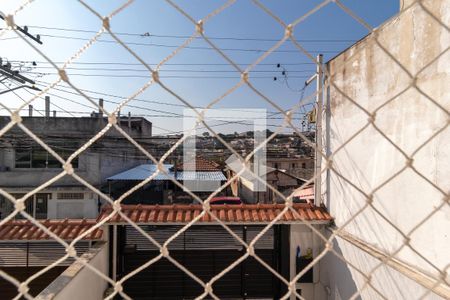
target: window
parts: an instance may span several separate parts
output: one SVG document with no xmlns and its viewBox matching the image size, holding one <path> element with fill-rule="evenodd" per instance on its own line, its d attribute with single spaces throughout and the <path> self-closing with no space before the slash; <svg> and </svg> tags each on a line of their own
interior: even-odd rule
<svg viewBox="0 0 450 300">
<path fill-rule="evenodd" d="M 37 219 L 47 219 L 48 200 L 51 198 L 51 194 L 47 193 L 38 193 L 25 200 L 25 212 Z M 11 194 L 14 198 L 18 199 L 22 198 L 25 194 L 21 193 L 22 194 L 16 193 L 18 194 Z M 16 218 L 21 219 L 25 218 L 20 214 L 16 214 Z"/>
<path fill-rule="evenodd" d="M 14 212 L 14 204 L 3 196 L 0 195 L 0 220 L 6 218 L 13 210 Z"/>
<path fill-rule="evenodd" d="M 292 169 L 295 169 L 296 167 L 296 163 L 292 163 Z"/>
<path fill-rule="evenodd" d="M 84 193 L 80 192 L 77 192 L 73 193 L 57 193 L 57 199 L 60 200 L 73 200 L 84 199 Z"/>
<path fill-rule="evenodd" d="M 278 163 L 274 163 L 274 168 L 277 169 L 278 169 Z"/>
<path fill-rule="evenodd" d="M 15 168 L 61 168 L 62 166 L 60 162 L 52 155 L 42 148 L 37 146 L 29 147 L 20 148 L 20 147 L 15 150 Z M 55 146 L 51 146 L 55 152 L 59 154 L 65 161 L 77 147 L 74 143 L 64 142 Z M 74 168 L 78 168 L 78 157 L 72 161 L 72 165 Z"/>
<path fill-rule="evenodd" d="M 15 167 L 18 168 L 31 168 L 31 149 L 16 149 L 15 154 Z"/>
<path fill-rule="evenodd" d="M 306 163 L 302 163 L 302 168 L 306 168 Z"/>
</svg>

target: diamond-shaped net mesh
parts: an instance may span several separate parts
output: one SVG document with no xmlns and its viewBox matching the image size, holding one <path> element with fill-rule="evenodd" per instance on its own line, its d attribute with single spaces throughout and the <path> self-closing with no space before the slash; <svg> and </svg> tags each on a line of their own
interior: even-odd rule
<svg viewBox="0 0 450 300">
<path fill-rule="evenodd" d="M 374 28 L 339 0 L 325 0 L 306 12 L 301 12 L 294 22 L 287 24 L 270 9 L 258 0 L 253 1 L 254 9 L 263 11 L 284 30 L 284 35 L 252 63 L 245 67 L 235 62 L 205 31 L 212 20 L 234 5 L 236 1 L 227 1 L 197 22 L 182 6 L 167 0 L 168 5 L 191 23 L 193 34 L 153 68 L 113 30 L 112 20 L 128 10 L 134 2 L 128 0 L 104 18 L 90 4 L 80 0 L 79 4 L 83 6 L 98 19 L 99 29 L 85 44 L 61 65 L 54 62 L 32 41 L 16 29 L 15 16 L 39 4 L 39 1 L 27 1 L 10 14 L 4 15 L 7 29 L 0 32 L 0 37 L 12 31 L 54 68 L 60 77 L 14 109 L 1 101 L 0 106 L 10 116 L 10 122 L 0 130 L 0 138 L 16 125 L 62 165 L 62 172 L 17 199 L 2 188 L 0 192 L 14 207 L 13 212 L 0 220 L 0 227 L 20 215 L 38 227 L 66 249 L 65 255 L 21 282 L 1 269 L 0 276 L 17 287 L 18 297 L 33 298 L 29 293 L 29 283 L 67 259 L 73 258 L 111 285 L 113 289 L 107 300 L 117 296 L 130 299 L 123 287 L 126 281 L 165 258 L 200 285 L 204 290 L 197 298 L 219 298 L 215 293 L 214 284 L 243 261 L 253 258 L 283 283 L 286 291 L 282 298 L 306 299 L 297 288 L 297 283 L 311 268 L 320 268 L 322 274 L 331 266 L 329 257 L 345 265 L 358 280 L 357 291 L 346 296 L 352 299 L 360 297 L 392 299 L 398 296 L 386 293 L 386 287 L 382 285 L 387 265 L 424 287 L 423 293 L 415 296 L 424 300 L 436 294 L 444 298 L 449 296 L 448 261 L 445 263 L 445 249 L 436 251 L 444 257 L 433 257 L 421 243 L 433 243 L 432 239 L 420 241 L 417 233 L 426 225 L 435 239 L 446 239 L 441 232 L 448 231 L 448 223 L 433 222 L 434 218 L 448 212 L 449 199 L 448 184 L 440 183 L 436 175 L 421 163 L 415 163 L 426 147 L 437 147 L 436 152 L 448 152 L 448 142 L 445 138 L 449 122 L 448 90 L 437 92 L 430 83 L 422 84 L 425 78 L 432 77 L 439 89 L 449 84 L 440 82 L 436 74 L 448 74 L 448 48 L 449 20 L 443 3 L 439 12 L 432 1 L 417 1 L 404 8 L 397 19 L 420 13 L 432 30 L 442 32 L 440 46 L 427 52 L 429 56 L 422 65 L 413 63 L 417 58 L 397 51 L 391 40 L 396 35 L 388 33 L 394 26 Z M 287 197 L 266 181 L 256 176 L 261 183 L 284 201 L 284 207 L 272 221 L 266 223 L 263 230 L 248 243 L 216 215 L 211 212 L 210 200 L 226 188 L 244 172 L 253 172 L 247 167 L 236 174 L 205 199 L 190 191 L 180 182 L 169 176 L 172 183 L 186 192 L 204 208 L 162 244 L 123 212 L 121 204 L 125 198 L 162 174 L 168 174 L 163 162 L 188 138 L 184 135 L 159 159 L 118 124 L 120 111 L 151 86 L 157 86 L 172 95 L 185 107 L 191 108 L 196 114 L 199 126 L 205 126 L 233 155 L 241 156 L 204 118 L 203 110 L 211 108 L 242 86 L 247 87 L 284 119 L 284 124 L 243 160 L 250 161 L 255 152 L 271 141 L 286 128 L 291 129 L 307 144 L 315 150 L 318 163 L 314 176 L 302 186 L 322 182 L 318 197 L 336 219 L 335 225 L 324 230 L 305 220 L 293 207 L 293 195 Z M 108 117 L 106 125 L 68 157 L 64 158 L 22 122 L 20 111 L 37 99 L 51 92 L 62 82 L 68 85 L 72 92 L 84 98 L 93 107 Z M 145 68 L 148 81 L 109 112 L 81 88 L 74 84 L 66 70 L 105 35 L 109 36 L 125 51 Z M 115 129 L 138 150 L 140 156 L 151 161 L 158 166 L 157 171 L 115 200 L 81 177 L 72 165 L 80 155 L 102 138 L 110 129 Z M 68 242 L 59 237 L 26 211 L 26 200 L 66 176 L 70 176 L 112 207 L 108 215 L 89 229 Z M 231 67 L 241 74 L 241 79 L 224 93 L 202 108 L 197 107 L 169 85 L 159 74 L 161 67 L 185 51 L 194 41 L 199 39 L 204 41 Z M 103 226 L 116 214 L 159 249 L 160 254 L 120 278 L 111 278 L 81 258 L 75 249 L 76 243 Z M 324 77 L 323 83 L 314 94 L 286 110 L 252 83 L 252 71 L 276 50 L 289 40 L 301 55 L 306 55 Z M 247 250 L 237 259 L 211 278 L 205 281 L 171 256 L 169 245 L 205 216 L 209 216 Z M 304 21 L 330 5 L 334 5 L 365 28 L 369 34 L 364 43 L 370 43 L 371 51 L 359 62 L 357 58 L 369 50 L 359 44 L 346 52 L 344 60 L 340 55 L 326 66 L 319 63 L 294 35 Z M 255 245 L 262 236 L 279 222 L 287 211 L 298 217 L 298 223 L 307 226 L 321 246 L 309 264 L 291 278 L 286 278 L 258 255 Z M 297 109 L 317 96 L 324 101 L 322 110 L 317 111 L 324 129 L 316 139 L 321 143 L 313 143 L 292 120 Z M 419 99 L 409 105 L 420 105 L 433 112 L 423 111 L 424 118 L 434 114 L 436 125 L 421 124 L 428 132 L 426 137 L 411 144 L 417 124 L 402 124 L 403 115 L 415 112 L 401 109 L 401 102 Z M 360 144 L 373 149 L 372 143 L 380 143 L 385 151 L 371 153 L 386 161 L 380 178 L 362 183 L 357 175 L 365 172 L 358 162 L 367 161 L 367 149 L 359 148 L 359 155 L 351 145 Z M 418 179 L 434 192 L 421 195 L 425 212 L 407 226 L 402 226 L 402 219 L 415 212 L 407 209 L 406 195 Z M 336 246 L 338 241 L 345 241 L 362 250 L 374 260 L 361 261 L 362 257 L 348 255 Z M 383 89 L 371 91 L 362 81 L 380 81 L 380 72 L 384 76 Z M 371 55 L 383 56 L 388 63 L 382 66 L 368 66 Z M 393 185 L 403 185 L 404 195 L 398 194 L 396 200 L 386 191 Z M 405 214 L 391 215 L 392 205 L 405 206 Z M 411 127 L 408 134 L 400 138 L 396 131 L 399 126 Z M 415 180 L 409 186 L 398 182 L 404 175 Z M 330 283 L 322 282 L 322 275 L 315 284 L 326 291 Z M 362 79 L 345 77 L 352 72 L 361 76 L 365 69 L 368 73 Z M 395 116 L 386 111 L 398 109 Z M 394 166 L 393 159 L 404 162 Z M 369 90 L 362 93 L 358 88 Z M 396 290 L 407 289 L 406 285 Z"/>
</svg>

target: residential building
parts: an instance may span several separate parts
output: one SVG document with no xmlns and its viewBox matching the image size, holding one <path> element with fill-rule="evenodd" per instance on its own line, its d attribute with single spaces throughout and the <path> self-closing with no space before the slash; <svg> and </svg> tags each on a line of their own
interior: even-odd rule
<svg viewBox="0 0 450 300">
<path fill-rule="evenodd" d="M 286 197 L 290 196 L 296 189 L 307 181 L 290 174 L 286 171 L 265 166 L 260 166 L 259 180 L 257 179 L 255 171 L 254 173 L 249 170 L 254 170 L 253 164 L 249 164 L 249 169 L 240 174 L 238 178 L 231 183 L 230 188 L 233 196 L 238 196 L 246 203 L 284 203 L 284 199 L 277 194 L 274 189 L 282 194 Z M 229 160 L 228 162 L 227 175 L 229 180 L 241 171 L 242 167 L 238 160 Z M 266 185 L 261 183 L 261 180 L 272 186 L 273 190 Z"/>
<path fill-rule="evenodd" d="M 195 160 L 187 162 L 175 162 L 175 164 L 164 164 L 165 173 L 161 172 L 157 174 L 154 178 L 142 187 L 132 193 L 123 200 L 125 204 L 162 204 L 183 203 L 187 204 L 195 202 L 192 196 L 187 193 L 187 189 L 202 199 L 206 199 L 212 192 L 219 188 L 226 182 L 226 178 L 218 164 L 202 158 L 198 157 Z M 121 195 L 133 187 L 157 172 L 157 165 L 153 164 L 143 164 L 111 176 L 107 178 L 109 188 L 109 192 L 114 199 L 118 199 Z M 173 182 L 174 180 L 183 185 L 183 188 Z M 225 195 L 228 189 L 219 194 Z"/>
<path fill-rule="evenodd" d="M 11 194 L 17 199 L 41 185 L 53 179 L 63 171 L 61 163 L 51 154 L 16 125 L 3 135 L 0 142 L 0 188 Z M 110 128 L 103 136 L 77 155 L 72 161 L 72 166 L 77 175 L 95 187 L 99 189 L 106 183 L 106 178 L 116 173 L 149 160 L 142 153 L 114 128 Z M 37 219 L 56 218 L 95 218 L 99 212 L 100 204 L 99 196 L 71 176 L 65 175 L 27 199 L 26 203 L 26 211 Z M 107 119 L 100 116 L 74 118 L 70 117 L 23 117 L 22 124 L 64 159 L 68 159 L 72 154 L 92 138 L 107 125 Z M 119 123 L 122 129 L 133 138 L 144 143 L 151 135 L 151 123 L 143 118 L 136 118 L 126 117 L 120 119 Z M 0 218 L 6 217 L 13 209 L 13 203 L 0 195 Z M 4 127 L 10 121 L 9 117 L 0 117 L 0 128 Z"/>
<path fill-rule="evenodd" d="M 313 177 L 314 167 L 314 158 L 312 157 L 303 155 L 291 157 L 276 156 L 268 154 L 266 161 L 267 166 L 276 169 L 282 170 L 297 177 L 307 180 Z"/>
</svg>

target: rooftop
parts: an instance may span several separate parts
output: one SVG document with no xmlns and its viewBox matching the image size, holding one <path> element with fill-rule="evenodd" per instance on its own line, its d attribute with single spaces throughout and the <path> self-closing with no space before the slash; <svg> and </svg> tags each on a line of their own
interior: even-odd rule
<svg viewBox="0 0 450 300">
<path fill-rule="evenodd" d="M 195 160 L 184 162 L 174 166 L 174 170 L 176 167 L 176 170 L 181 171 L 221 171 L 220 167 L 217 163 L 198 157 Z"/>
<path fill-rule="evenodd" d="M 5 241 L 19 241 L 24 240 L 28 241 L 37 240 L 54 240 L 40 228 L 28 220 L 11 220 L 0 227 L 0 240 Z M 59 237 L 64 240 L 72 240 L 79 236 L 91 228 L 97 223 L 96 220 L 76 219 L 59 219 L 55 220 L 49 220 L 37 221 L 42 225 Z M 85 240 L 101 240 L 103 233 L 102 229 L 97 228 L 82 239 Z"/>
<path fill-rule="evenodd" d="M 213 181 L 225 181 L 226 179 L 222 172 L 218 169 L 211 171 L 198 170 L 197 171 L 191 170 L 179 171 L 175 173 L 172 169 L 173 165 L 169 164 L 163 164 L 164 168 L 168 175 L 161 172 L 152 179 L 156 181 L 161 180 L 169 180 L 174 177 L 177 180 L 190 180 Z M 106 179 L 109 180 L 134 181 L 141 181 L 146 179 L 155 173 L 158 169 L 157 165 L 153 164 L 143 164 L 123 172 L 119 173 Z"/>
<path fill-rule="evenodd" d="M 156 224 L 163 225 L 188 223 L 203 212 L 203 206 L 199 204 L 181 205 L 140 205 L 122 205 L 122 212 L 132 221 L 138 224 Z M 281 212 L 285 206 L 284 204 L 241 204 L 239 205 L 211 205 L 211 213 L 227 224 L 266 224 L 274 220 Z M 276 222 L 281 224 L 296 223 L 306 221 L 325 224 L 333 219 L 324 208 L 314 206 L 311 204 L 293 204 L 293 208 L 299 215 L 295 215 L 290 209 Z M 216 221 L 208 214 L 204 214 L 195 224 L 215 223 Z M 111 207 L 107 205 L 97 219 L 102 220 L 108 216 L 113 211 Z M 121 223 L 125 224 L 127 222 L 119 215 L 115 213 L 109 221 L 111 223 Z"/>
</svg>

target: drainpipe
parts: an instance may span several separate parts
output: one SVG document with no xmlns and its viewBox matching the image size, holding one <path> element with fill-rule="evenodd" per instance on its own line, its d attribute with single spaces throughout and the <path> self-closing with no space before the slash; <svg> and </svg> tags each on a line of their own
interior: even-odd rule
<svg viewBox="0 0 450 300">
<path fill-rule="evenodd" d="M 322 100 L 323 78 L 322 64 L 323 62 L 323 55 L 319 54 L 316 62 L 317 66 L 316 91 L 316 106 L 317 110 L 316 117 L 316 144 L 315 159 L 316 157 L 315 171 L 314 175 L 316 176 L 314 182 L 315 180 L 315 205 L 320 207 L 321 203 L 321 178 L 322 146 L 322 120 L 323 104 Z"/>
<path fill-rule="evenodd" d="M 113 242 L 112 257 L 112 277 L 113 281 L 116 281 L 117 277 L 117 225 L 113 225 Z"/>
</svg>

